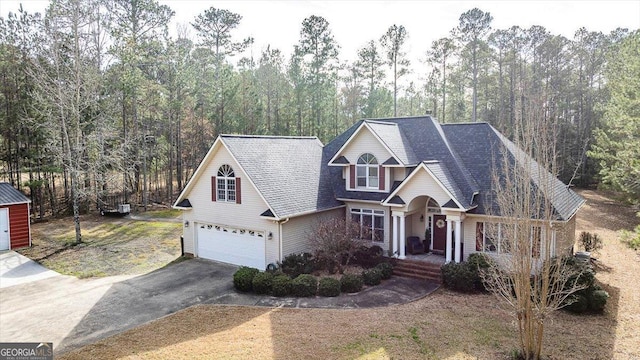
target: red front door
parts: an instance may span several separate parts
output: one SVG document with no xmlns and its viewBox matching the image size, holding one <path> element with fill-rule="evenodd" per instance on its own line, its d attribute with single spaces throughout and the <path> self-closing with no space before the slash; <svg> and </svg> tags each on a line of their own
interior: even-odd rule
<svg viewBox="0 0 640 360">
<path fill-rule="evenodd" d="M 446 245 L 446 215 L 433 215 L 433 249 L 434 253 L 444 254 Z"/>
</svg>

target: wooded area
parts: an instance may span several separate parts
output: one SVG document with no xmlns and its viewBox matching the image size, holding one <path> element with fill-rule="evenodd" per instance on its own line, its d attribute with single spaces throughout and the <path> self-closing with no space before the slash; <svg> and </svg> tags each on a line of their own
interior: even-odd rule
<svg viewBox="0 0 640 360">
<path fill-rule="evenodd" d="M 515 118 L 530 118 L 531 106 L 557 129 L 558 174 L 563 181 L 582 186 L 597 184 L 617 154 L 605 145 L 594 147 L 594 129 L 611 144 L 623 144 L 628 136 L 637 142 L 640 116 L 636 107 L 631 107 L 625 134 L 608 134 L 605 122 L 620 120 L 609 99 L 624 98 L 627 90 L 616 91 L 611 82 L 629 85 L 638 96 L 638 78 L 629 80 L 622 65 L 607 67 L 622 57 L 638 64 L 638 30 L 617 29 L 608 35 L 579 28 L 572 39 L 552 34 L 543 27 L 492 29 L 492 15 L 475 8 L 460 15 L 459 26 L 424 50 L 424 64 L 410 64 L 404 50 L 408 36 L 419 38 L 421 34 L 409 34 L 401 24 L 390 24 L 388 31 L 357 49 L 340 49 L 325 18 L 313 15 L 301 21 L 300 39 L 288 59 L 280 49 L 268 47 L 252 58 L 253 39 L 235 39 L 234 32 L 243 17 L 224 9 L 209 8 L 169 37 L 168 25 L 175 12 L 153 0 L 53 0 L 44 15 L 22 12 L 0 19 L 0 177 L 31 195 L 33 217 L 83 212 L 128 201 L 141 210 L 153 202 L 170 203 L 185 184 L 219 133 L 316 135 L 325 143 L 361 118 L 422 115 L 430 112 L 442 122 L 486 121 L 508 136 L 514 134 Z M 357 52 L 356 62 L 341 61 L 340 52 Z M 637 174 L 629 186 L 640 193 Z M 638 145 L 628 156 L 637 164 Z M 634 175 L 631 164 L 625 175 Z"/>
</svg>

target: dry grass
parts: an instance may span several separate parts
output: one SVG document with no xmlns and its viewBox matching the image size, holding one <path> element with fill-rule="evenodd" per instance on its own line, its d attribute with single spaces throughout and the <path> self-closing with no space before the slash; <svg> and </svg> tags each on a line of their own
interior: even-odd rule
<svg viewBox="0 0 640 360">
<path fill-rule="evenodd" d="M 202 305 L 191 308 L 62 356 L 63 359 L 114 358 L 137 359 L 308 359 L 507 359 L 518 344 L 512 319 L 498 307 L 494 298 L 488 295 L 463 295 L 443 290 L 439 290 L 426 298 L 409 304 L 384 308 L 347 310 L 264 308 Z M 596 192 L 586 191 L 582 194 L 589 201 L 579 214 L 578 230 L 597 232 L 606 241 L 600 257 L 603 268 L 597 276 L 612 296 L 603 315 L 578 316 L 558 311 L 547 325 L 544 351 L 549 359 L 640 359 L 640 304 L 635 279 L 640 272 L 639 256 L 618 241 L 616 230 L 632 227 L 636 219 L 632 210 L 614 202 Z"/>
<path fill-rule="evenodd" d="M 55 220 L 43 223 L 33 224 L 32 230 L 33 247 L 21 250 L 22 254 L 29 257 L 58 272 L 82 278 L 97 276 L 104 276 L 145 273 L 165 265 L 180 256 L 180 247 L 181 223 L 134 221 L 129 219 L 94 216 L 88 216 L 81 220 L 83 244 L 70 246 L 75 240 L 73 220 L 69 218 Z"/>
</svg>

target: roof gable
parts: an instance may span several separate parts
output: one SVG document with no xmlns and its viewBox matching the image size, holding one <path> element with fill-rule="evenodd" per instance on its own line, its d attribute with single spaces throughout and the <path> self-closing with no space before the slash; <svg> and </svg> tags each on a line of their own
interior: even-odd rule
<svg viewBox="0 0 640 360">
<path fill-rule="evenodd" d="M 456 198 L 452 191 L 451 184 L 442 170 L 444 168 L 435 162 L 425 162 L 417 166 L 405 180 L 392 192 L 388 195 L 387 199 L 383 201 L 383 205 L 397 204 L 392 199 L 399 197 L 409 202 L 418 196 L 422 196 L 427 195 L 434 199 L 441 207 L 446 204 L 452 201 L 456 204 L 456 208 L 465 209 Z M 437 170 L 435 173 L 433 169 Z"/>
<path fill-rule="evenodd" d="M 342 145 L 340 149 L 336 152 L 328 163 L 330 166 L 340 165 L 344 162 L 338 162 L 339 159 L 346 158 L 350 164 L 355 164 L 360 155 L 367 153 L 371 153 L 378 159 L 379 163 L 390 157 L 394 158 L 399 163 L 403 163 L 379 137 L 366 121 L 361 121 L 359 125 L 356 129 Z"/>
<path fill-rule="evenodd" d="M 10 183 L 4 182 L 0 182 L 0 205 L 11 205 L 16 204 L 31 203 L 31 200 L 21 192 L 14 188 Z"/>
<path fill-rule="evenodd" d="M 270 206 L 268 202 L 258 188 L 242 165 L 227 146 L 223 140 L 224 135 L 220 135 L 216 140 L 198 166 L 196 170 L 174 203 L 173 207 L 177 209 L 185 209 L 184 205 L 186 200 L 191 204 L 190 200 L 188 199 L 189 195 L 194 189 L 203 176 L 207 171 L 207 169 L 216 157 L 222 151 L 227 153 L 233 163 L 229 165 L 236 171 L 240 171 L 258 194 L 264 203 L 268 206 Z"/>
</svg>

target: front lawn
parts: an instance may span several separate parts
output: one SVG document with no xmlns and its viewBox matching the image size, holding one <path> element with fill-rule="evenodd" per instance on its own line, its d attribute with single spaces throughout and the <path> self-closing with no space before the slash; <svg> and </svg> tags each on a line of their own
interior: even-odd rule
<svg viewBox="0 0 640 360">
<path fill-rule="evenodd" d="M 71 218 L 59 219 L 32 225 L 32 240 L 34 246 L 18 251 L 24 255 L 39 262 L 46 267 L 61 273 L 82 278 L 87 277 L 145 273 L 165 265 L 180 256 L 181 223 L 151 221 L 138 221 L 122 218 L 115 218 L 95 216 L 88 216 L 81 220 L 83 244 L 72 246 L 75 240 L 74 224 Z"/>
<path fill-rule="evenodd" d="M 512 318 L 501 310 L 491 295 L 464 295 L 441 289 L 427 297 L 409 304 L 371 309 L 298 309 L 199 305 L 58 357 L 62 359 L 94 359 L 117 358 L 142 359 L 206 359 L 215 358 L 238 359 L 509 359 L 517 346 L 517 333 Z M 638 336 L 640 332 L 640 303 L 638 299 L 637 278 L 640 273 L 640 257 L 618 240 L 618 230 L 634 227 L 638 220 L 633 210 L 593 191 L 580 192 L 588 201 L 578 215 L 577 230 L 594 232 L 604 239 L 604 248 L 598 256 L 600 267 L 597 277 L 611 296 L 602 315 L 580 316 L 561 311 L 555 313 L 545 329 L 544 354 L 550 359 L 640 359 Z"/>
</svg>

